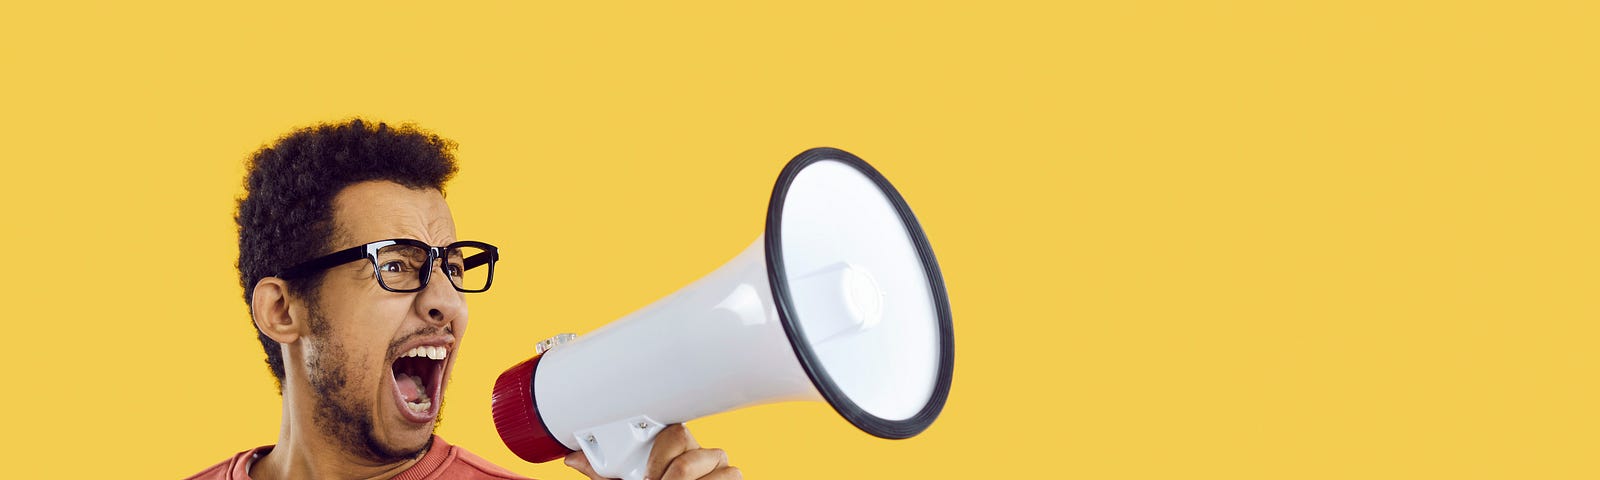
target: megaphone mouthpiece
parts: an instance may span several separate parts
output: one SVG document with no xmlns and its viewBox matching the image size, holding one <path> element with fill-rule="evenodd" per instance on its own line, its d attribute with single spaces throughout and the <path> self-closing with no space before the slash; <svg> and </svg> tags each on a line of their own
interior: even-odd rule
<svg viewBox="0 0 1600 480">
<path fill-rule="evenodd" d="M 542 355 L 537 355 L 508 369 L 501 374 L 494 385 L 491 401 L 492 415 L 497 432 L 510 450 L 524 460 L 533 463 L 540 463 L 563 457 L 573 451 L 567 448 L 549 431 L 539 413 L 532 390 L 532 379 Z"/>
</svg>

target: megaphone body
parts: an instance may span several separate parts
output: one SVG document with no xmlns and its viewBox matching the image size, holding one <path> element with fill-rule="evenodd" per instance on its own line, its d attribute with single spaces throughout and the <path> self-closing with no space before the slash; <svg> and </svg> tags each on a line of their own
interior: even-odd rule
<svg viewBox="0 0 1600 480">
<path fill-rule="evenodd" d="M 534 357 L 505 371 L 497 381 L 491 405 L 497 429 L 510 450 L 529 462 L 547 461 L 582 450 L 598 474 L 614 478 L 641 479 L 654 436 L 667 425 L 753 405 L 786 401 L 826 401 L 847 420 L 868 433 L 885 438 L 908 438 L 926 429 L 938 415 L 948 395 L 953 367 L 952 323 L 942 277 L 922 229 L 901 196 L 877 171 L 848 152 L 820 147 L 800 154 L 782 171 L 769 203 L 766 230 L 755 242 L 722 267 L 674 293 L 582 337 L 563 337 L 546 345 Z"/>
</svg>

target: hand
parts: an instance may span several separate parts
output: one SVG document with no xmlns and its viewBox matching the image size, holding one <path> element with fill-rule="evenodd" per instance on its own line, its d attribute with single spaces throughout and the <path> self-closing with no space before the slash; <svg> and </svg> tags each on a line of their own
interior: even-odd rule
<svg viewBox="0 0 1600 480">
<path fill-rule="evenodd" d="M 738 468 L 729 466 L 726 453 L 720 449 L 702 449 L 682 424 L 674 424 L 663 429 L 654 440 L 647 464 L 645 479 L 650 480 L 715 480 L 742 479 L 742 475 Z M 580 451 L 565 456 L 565 463 L 593 480 L 605 480 L 594 472 L 585 455 Z"/>
</svg>

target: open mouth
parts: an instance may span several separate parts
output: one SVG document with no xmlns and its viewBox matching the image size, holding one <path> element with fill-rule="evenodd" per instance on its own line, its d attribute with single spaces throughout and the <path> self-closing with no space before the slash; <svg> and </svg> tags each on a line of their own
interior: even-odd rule
<svg viewBox="0 0 1600 480">
<path fill-rule="evenodd" d="M 403 353 L 392 364 L 393 382 L 395 386 L 395 395 L 402 412 L 409 420 L 420 423 L 429 421 L 435 418 L 442 391 L 446 361 L 450 352 L 446 346 L 417 346 Z"/>
</svg>

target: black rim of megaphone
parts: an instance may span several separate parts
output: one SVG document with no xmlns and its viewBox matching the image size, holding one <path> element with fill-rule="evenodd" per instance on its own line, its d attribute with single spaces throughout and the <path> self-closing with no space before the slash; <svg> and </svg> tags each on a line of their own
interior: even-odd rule
<svg viewBox="0 0 1600 480">
<path fill-rule="evenodd" d="M 791 346 L 811 381 L 830 405 L 851 423 L 865 432 L 882 438 L 901 439 L 911 437 L 923 431 L 936 419 L 948 397 L 953 373 L 953 332 L 951 315 L 943 279 L 931 247 L 918 221 L 901 195 L 877 170 L 853 154 L 835 148 L 819 147 L 803 152 L 788 163 L 777 180 L 769 206 L 764 237 L 768 276 L 777 310 Z M 828 160 L 837 161 L 855 168 L 871 180 L 893 205 L 916 249 L 927 278 L 938 318 L 940 339 L 940 357 L 936 383 L 927 403 L 914 416 L 901 420 L 889 420 L 871 414 L 854 402 L 830 376 L 820 358 L 805 339 L 792 301 L 782 256 L 781 233 L 782 212 L 788 191 L 793 181 L 804 168 L 815 163 Z"/>
</svg>

